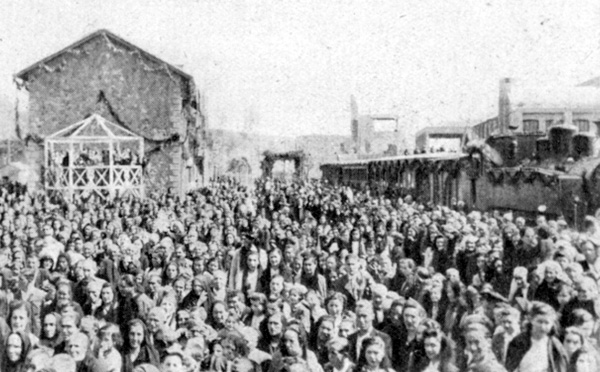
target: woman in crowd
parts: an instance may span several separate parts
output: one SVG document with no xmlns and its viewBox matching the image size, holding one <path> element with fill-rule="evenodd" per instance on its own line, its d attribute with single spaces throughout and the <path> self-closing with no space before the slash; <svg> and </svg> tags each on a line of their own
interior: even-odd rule
<svg viewBox="0 0 600 372">
<path fill-rule="evenodd" d="M 7 335 L 7 336 L 3 343 L 2 359 L 1 364 L 2 368 L 1 369 L 2 372 L 25 372 L 29 369 L 26 363 L 26 358 L 32 347 L 29 336 L 21 331 L 13 331 Z"/>
<path fill-rule="evenodd" d="M 259 349 L 272 355 L 281 350 L 283 332 L 285 327 L 285 319 L 282 313 L 278 312 L 266 318 L 266 327 L 267 331 L 263 333 L 263 337 L 259 340 L 258 349 Z"/>
<path fill-rule="evenodd" d="M 421 335 L 423 346 L 425 353 L 425 358 L 422 358 L 421 363 L 412 367 L 410 371 L 419 372 L 458 372 L 458 368 L 454 364 L 453 346 L 450 341 L 441 330 L 433 328 L 425 331 Z"/>
<path fill-rule="evenodd" d="M 526 330 L 514 338 L 510 343 L 508 347 L 506 365 L 508 372 L 520 371 L 542 372 L 565 372 L 567 369 L 568 358 L 567 354 L 559 340 L 555 336 L 555 325 L 557 321 L 557 316 L 553 307 L 548 304 L 541 302 L 533 302 L 529 314 L 529 323 Z"/>
<path fill-rule="evenodd" d="M 301 360 L 306 361 L 308 367 L 311 372 L 323 372 L 322 366 L 320 365 L 316 356 L 311 350 L 308 350 L 308 342 L 306 334 L 301 324 L 295 322 L 288 325 L 282 337 L 281 346 L 281 350 L 273 356 L 273 359 L 269 371 L 274 372 L 279 372 L 288 359 Z"/>
<path fill-rule="evenodd" d="M 385 345 L 383 340 L 376 336 L 374 337 L 369 337 L 363 340 L 355 370 L 362 372 L 393 372 L 389 359 L 385 352 Z"/>
<path fill-rule="evenodd" d="M 42 317 L 42 329 L 40 337 L 40 345 L 47 347 L 51 349 L 56 349 L 58 345 L 64 342 L 64 339 L 61 331 L 60 324 L 60 320 L 61 318 L 59 314 L 51 312 Z"/>
<path fill-rule="evenodd" d="M 124 336 L 124 340 L 122 353 L 123 359 L 123 372 L 131 372 L 137 365 L 148 363 L 157 366 L 161 365 L 159 355 L 152 343 L 151 337 L 143 321 L 135 319 L 128 322 Z"/>
<path fill-rule="evenodd" d="M 564 348 L 567 354 L 568 360 L 570 361 L 574 353 L 585 345 L 585 337 L 579 329 L 575 327 L 570 327 L 565 330 L 563 344 Z"/>
<path fill-rule="evenodd" d="M 108 323 L 117 323 L 118 305 L 118 301 L 116 300 L 113 286 L 109 283 L 105 283 L 102 287 L 101 291 L 100 296 L 102 302 L 100 306 L 94 311 L 94 317 L 100 320 L 103 320 Z"/>
</svg>

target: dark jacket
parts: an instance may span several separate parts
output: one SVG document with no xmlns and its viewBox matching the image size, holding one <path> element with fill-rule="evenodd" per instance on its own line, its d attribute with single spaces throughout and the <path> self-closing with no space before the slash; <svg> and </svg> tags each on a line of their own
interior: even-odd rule
<svg viewBox="0 0 600 372">
<path fill-rule="evenodd" d="M 518 368 L 523 358 L 529 350 L 531 346 L 531 337 L 530 332 L 522 332 L 511 341 L 508 347 L 505 365 L 508 372 L 513 372 Z M 548 348 L 549 361 L 550 368 L 549 372 L 567 372 L 568 358 L 566 352 L 558 339 L 552 336 L 549 337 Z"/>
</svg>

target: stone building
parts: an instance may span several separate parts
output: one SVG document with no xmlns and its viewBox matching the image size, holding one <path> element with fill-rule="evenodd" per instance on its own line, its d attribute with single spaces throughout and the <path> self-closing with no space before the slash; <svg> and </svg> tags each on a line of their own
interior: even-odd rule
<svg viewBox="0 0 600 372">
<path fill-rule="evenodd" d="M 42 163 L 44 138 L 92 114 L 96 113 L 142 137 L 145 151 L 143 158 L 146 192 L 161 191 L 171 186 L 181 194 L 203 182 L 204 146 L 205 128 L 199 97 L 193 77 L 175 66 L 164 61 L 107 30 L 99 30 L 17 73 L 14 80 L 18 88 L 17 119 L 18 134 L 26 144 L 26 162 L 39 168 Z"/>
</svg>

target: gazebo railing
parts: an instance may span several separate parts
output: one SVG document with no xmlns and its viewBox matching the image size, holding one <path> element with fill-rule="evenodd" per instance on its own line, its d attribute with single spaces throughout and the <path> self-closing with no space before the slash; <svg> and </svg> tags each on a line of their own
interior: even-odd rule
<svg viewBox="0 0 600 372">
<path fill-rule="evenodd" d="M 56 166 L 45 169 L 45 186 L 47 190 L 68 192 L 72 194 L 86 191 L 91 192 L 98 191 L 99 197 L 107 194 L 111 196 L 131 194 L 138 196 L 143 196 L 143 173 L 141 165 L 115 165 L 111 166 L 103 165 L 97 165 L 95 166 L 76 166 L 70 167 Z"/>
</svg>

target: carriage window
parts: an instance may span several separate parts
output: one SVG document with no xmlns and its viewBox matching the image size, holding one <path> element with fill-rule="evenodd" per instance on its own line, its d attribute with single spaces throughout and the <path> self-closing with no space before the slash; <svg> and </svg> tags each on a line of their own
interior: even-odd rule
<svg viewBox="0 0 600 372">
<path fill-rule="evenodd" d="M 526 133 L 535 133 L 539 131 L 539 121 L 537 120 L 524 120 L 523 123 L 523 132 Z"/>
</svg>

